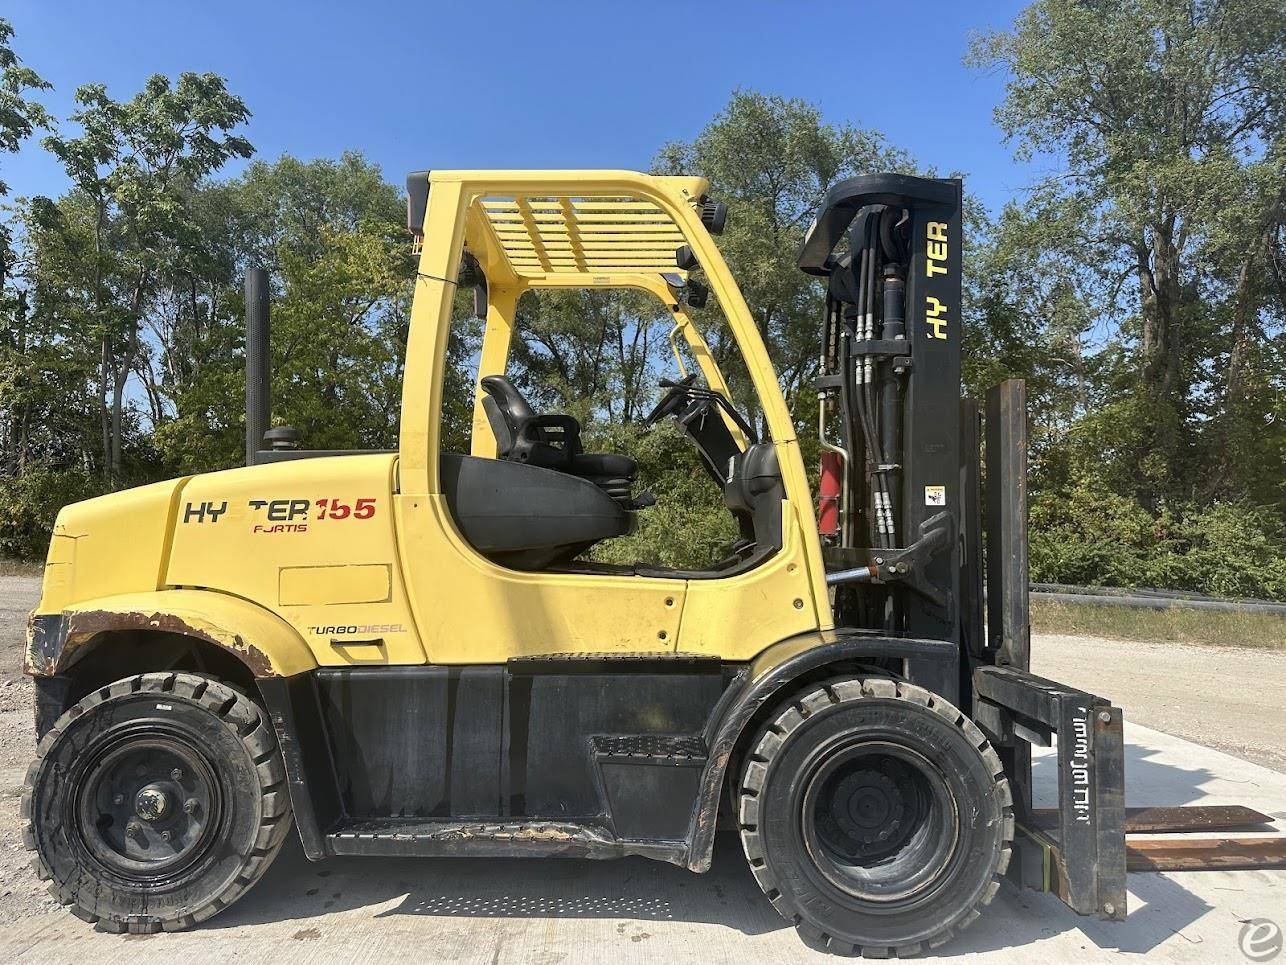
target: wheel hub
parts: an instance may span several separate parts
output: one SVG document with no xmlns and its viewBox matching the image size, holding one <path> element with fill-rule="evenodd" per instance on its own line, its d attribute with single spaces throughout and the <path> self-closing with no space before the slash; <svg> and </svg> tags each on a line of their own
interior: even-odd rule
<svg viewBox="0 0 1286 965">
<path fill-rule="evenodd" d="M 888 902 L 904 901 L 933 887 L 953 854 L 958 820 L 957 808 L 936 767 L 921 755 L 903 746 L 879 741 L 854 745 L 832 755 L 815 771 L 805 790 L 802 815 L 805 844 L 820 872 L 849 895 L 869 901 Z"/>
<path fill-rule="evenodd" d="M 187 867 L 204 855 L 215 835 L 221 815 L 220 792 L 212 770 L 201 752 L 182 738 L 140 733 L 121 737 L 99 753 L 75 778 L 73 798 L 80 838 L 89 856 L 108 871 L 135 880 L 154 880 Z"/>
<path fill-rule="evenodd" d="M 830 810 L 838 827 L 861 845 L 872 845 L 891 838 L 902 825 L 906 808 L 902 794 L 897 784 L 880 770 L 863 769 L 849 774 L 836 785 Z"/>
<path fill-rule="evenodd" d="M 154 822 L 168 817 L 172 810 L 171 797 L 164 787 L 157 784 L 149 784 L 140 790 L 135 799 L 135 811 L 138 817 L 147 821 Z"/>
</svg>

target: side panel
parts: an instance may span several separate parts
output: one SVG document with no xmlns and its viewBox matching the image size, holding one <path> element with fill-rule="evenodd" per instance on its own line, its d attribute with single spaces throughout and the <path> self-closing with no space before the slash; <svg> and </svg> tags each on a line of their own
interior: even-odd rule
<svg viewBox="0 0 1286 965">
<path fill-rule="evenodd" d="M 508 789 L 508 811 L 511 815 L 570 818 L 593 816 L 604 810 L 589 746 L 591 737 L 610 735 L 700 735 L 724 686 L 717 661 L 667 671 L 662 661 L 624 672 L 569 661 L 560 665 L 516 664 L 508 679 L 508 719 L 504 765 Z"/>
<path fill-rule="evenodd" d="M 817 628 L 817 612 L 812 603 L 813 589 L 809 574 L 804 536 L 791 502 L 783 502 L 783 548 L 773 558 L 748 573 L 728 578 L 690 581 L 678 645 L 680 652 L 713 656 L 732 661 L 748 660 L 779 641 Z"/>
<path fill-rule="evenodd" d="M 670 838 L 683 837 L 693 807 L 700 756 L 671 765 L 620 750 L 651 738 L 682 738 L 695 748 L 728 679 L 718 662 L 677 659 L 608 661 L 570 659 L 481 666 L 321 669 L 312 676 L 341 819 L 363 821 L 387 819 L 490 819 L 581 820 L 612 825 L 615 811 L 623 819 L 614 829 L 622 838 L 639 837 L 642 829 L 671 828 Z M 648 788 L 669 810 L 663 817 L 641 812 L 637 806 Z M 314 735 L 299 735 L 299 744 L 314 742 Z M 328 826 L 334 823 L 334 809 L 327 806 Z M 315 767 L 313 773 L 327 779 L 326 768 Z M 687 798 L 671 793 L 686 786 Z"/>
<path fill-rule="evenodd" d="M 118 492 L 64 507 L 57 517 L 46 562 L 41 599 L 35 612 L 50 615 L 82 601 L 126 593 L 153 591 L 162 586 L 175 508 L 186 480 L 176 479 Z"/>
<path fill-rule="evenodd" d="M 462 539 L 442 495 L 400 495 L 395 498 L 402 557 L 406 560 L 410 596 L 428 657 L 435 664 L 498 664 L 511 658 L 562 653 L 673 653 L 687 588 L 685 580 L 516 571 L 488 561 Z"/>
<path fill-rule="evenodd" d="M 340 796 L 348 816 L 354 818 L 405 817 L 495 817 L 501 813 L 500 758 L 504 668 L 488 667 L 425 667 L 322 670 L 316 673 L 322 716 L 334 757 Z"/>
<path fill-rule="evenodd" d="M 205 587 L 250 600 L 282 617 L 307 641 L 319 665 L 422 664 L 425 659 L 409 610 L 395 535 L 392 496 L 397 457 L 383 454 L 330 457 L 292 461 L 196 476 L 187 484 L 176 508 L 173 545 L 165 579 L 170 586 Z"/>
</svg>

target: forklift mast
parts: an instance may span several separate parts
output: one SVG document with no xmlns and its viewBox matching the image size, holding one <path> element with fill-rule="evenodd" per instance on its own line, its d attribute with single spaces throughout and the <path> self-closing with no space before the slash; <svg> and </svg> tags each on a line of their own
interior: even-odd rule
<svg viewBox="0 0 1286 965">
<path fill-rule="evenodd" d="M 828 193 L 798 255 L 800 269 L 827 280 L 819 395 L 822 442 L 840 481 L 838 523 L 824 534 L 824 552 L 835 596 L 836 621 L 841 625 L 947 641 L 980 651 L 975 623 L 980 604 L 968 582 L 979 564 L 977 540 L 966 540 L 977 497 L 977 443 L 961 433 L 963 415 L 974 407 L 961 396 L 961 182 L 885 174 L 843 180 Z M 951 700 L 959 700 L 961 683 L 938 663 L 940 679 L 920 681 Z"/>
<path fill-rule="evenodd" d="M 826 298 L 818 390 L 822 464 L 819 527 L 837 626 L 894 637 L 952 642 L 960 655 L 956 667 L 939 660 L 906 660 L 906 676 L 968 711 L 998 751 L 1012 791 L 1019 832 L 1014 874 L 1032 885 L 1054 891 L 1078 912 L 1115 920 L 1125 915 L 1124 771 L 1121 711 L 1104 699 L 1031 674 L 1028 589 L 1025 389 L 1018 379 L 990 388 L 983 407 L 961 392 L 962 181 L 882 174 L 844 180 L 830 189 L 797 255 L 800 269 L 825 281 Z M 1031 745 L 1058 745 L 1058 806 L 1053 820 L 1037 821 L 1031 787 Z M 986 499 L 982 497 L 984 432 Z"/>
</svg>

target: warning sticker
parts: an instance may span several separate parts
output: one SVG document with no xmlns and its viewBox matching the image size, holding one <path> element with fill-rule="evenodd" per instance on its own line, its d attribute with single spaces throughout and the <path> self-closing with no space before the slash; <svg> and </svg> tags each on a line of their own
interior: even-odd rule
<svg viewBox="0 0 1286 965">
<path fill-rule="evenodd" d="M 934 507 L 945 506 L 946 502 L 946 487 L 942 485 L 927 485 L 924 490 L 925 505 Z"/>
</svg>

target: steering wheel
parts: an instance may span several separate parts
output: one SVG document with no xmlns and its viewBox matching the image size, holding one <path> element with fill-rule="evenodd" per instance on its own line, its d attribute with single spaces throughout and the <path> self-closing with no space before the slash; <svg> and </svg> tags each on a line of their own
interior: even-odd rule
<svg viewBox="0 0 1286 965">
<path fill-rule="evenodd" d="M 660 387 L 668 390 L 644 419 L 643 426 L 649 429 L 668 416 L 678 413 L 683 407 L 687 400 L 689 391 L 697 379 L 697 373 L 692 373 L 676 382 L 666 379 L 660 380 Z"/>
</svg>

